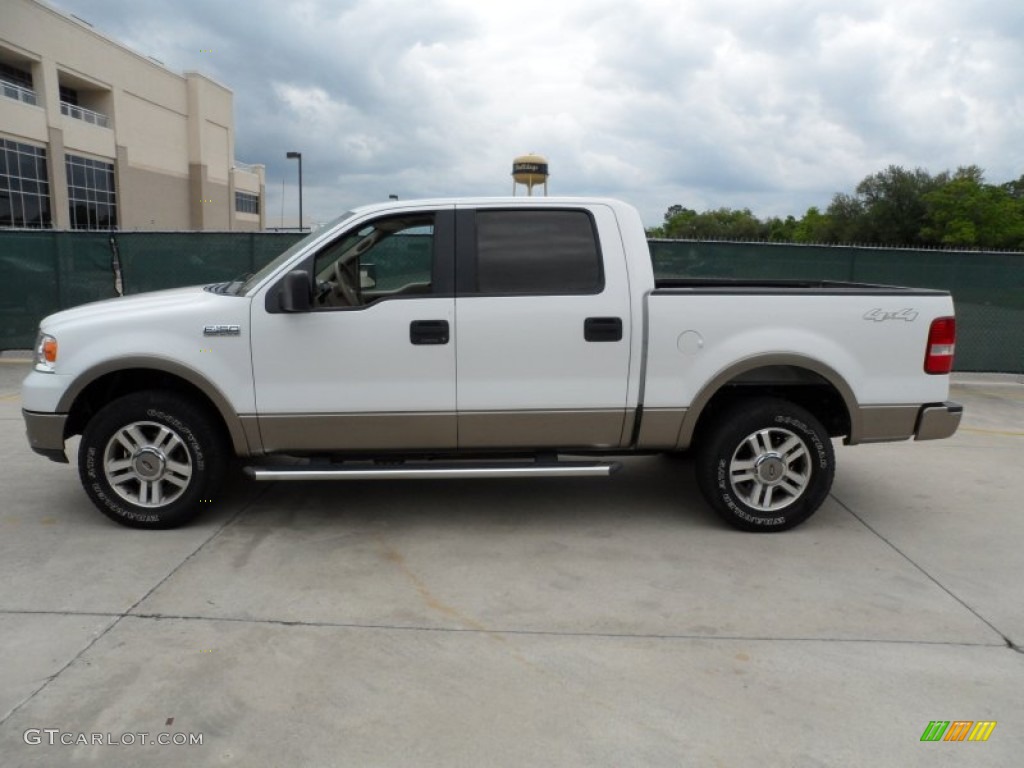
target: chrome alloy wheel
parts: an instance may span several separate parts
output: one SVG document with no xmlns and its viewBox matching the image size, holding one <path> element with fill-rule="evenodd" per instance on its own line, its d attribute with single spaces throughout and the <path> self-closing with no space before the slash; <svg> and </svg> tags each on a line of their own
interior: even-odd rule
<svg viewBox="0 0 1024 768">
<path fill-rule="evenodd" d="M 166 506 L 179 498 L 189 486 L 193 471 L 191 457 L 183 440 L 175 431 L 162 424 L 148 421 L 138 421 L 118 429 L 107 443 L 103 458 L 103 469 L 107 480 L 113 490 L 125 500 L 139 506 L 153 508 Z"/>
<path fill-rule="evenodd" d="M 787 429 L 772 427 L 754 432 L 742 440 L 733 455 L 729 465 L 730 483 L 735 494 L 748 506 L 758 511 L 771 512 L 781 510 L 796 501 L 806 489 L 810 481 L 812 472 L 810 455 L 802 439 Z"/>
</svg>

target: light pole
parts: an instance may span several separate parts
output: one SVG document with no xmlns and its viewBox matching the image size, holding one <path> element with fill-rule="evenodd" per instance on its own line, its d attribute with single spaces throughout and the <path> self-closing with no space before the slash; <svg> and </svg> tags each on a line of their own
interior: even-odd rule
<svg viewBox="0 0 1024 768">
<path fill-rule="evenodd" d="M 286 159 L 298 159 L 299 191 L 299 226 L 300 232 L 303 231 L 303 204 L 302 200 L 303 196 L 302 183 L 302 156 L 301 152 L 293 151 L 288 151 L 286 155 Z"/>
</svg>

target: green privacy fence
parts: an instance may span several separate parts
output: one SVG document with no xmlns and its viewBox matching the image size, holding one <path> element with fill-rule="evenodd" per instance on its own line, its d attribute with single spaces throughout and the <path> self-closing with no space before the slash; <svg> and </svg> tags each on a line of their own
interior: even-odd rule
<svg viewBox="0 0 1024 768">
<path fill-rule="evenodd" d="M 829 279 L 946 289 L 953 293 L 958 319 L 957 370 L 1024 373 L 1024 253 L 963 252 L 769 244 L 651 240 L 650 247 L 656 274 L 662 277 L 724 277 L 776 279 Z M 118 295 L 118 284 L 125 294 L 226 280 L 256 270 L 301 237 L 296 233 L 117 232 L 0 231 L 0 349 L 27 349 L 32 345 L 39 320 L 52 311 Z"/>
<path fill-rule="evenodd" d="M 256 270 L 302 237 L 298 233 L 132 232 L 0 231 L 0 349 L 27 349 L 33 345 L 37 326 L 42 317 L 54 311 L 97 300 L 117 297 L 119 286 L 125 295 L 167 288 L 227 280 Z"/>
</svg>

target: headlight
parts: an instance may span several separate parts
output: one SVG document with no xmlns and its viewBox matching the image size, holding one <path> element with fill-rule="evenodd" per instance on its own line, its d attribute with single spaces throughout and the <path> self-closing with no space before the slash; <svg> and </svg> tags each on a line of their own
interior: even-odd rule
<svg viewBox="0 0 1024 768">
<path fill-rule="evenodd" d="M 54 372 L 58 353 L 58 344 L 55 338 L 47 334 L 40 332 L 37 338 L 34 357 L 35 367 L 35 371 L 46 372 Z"/>
</svg>

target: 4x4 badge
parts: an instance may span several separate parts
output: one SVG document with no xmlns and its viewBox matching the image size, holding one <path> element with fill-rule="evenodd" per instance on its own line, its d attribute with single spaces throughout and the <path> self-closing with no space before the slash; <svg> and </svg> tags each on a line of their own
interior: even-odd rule
<svg viewBox="0 0 1024 768">
<path fill-rule="evenodd" d="M 889 320 L 900 320 L 908 322 L 913 322 L 917 318 L 919 314 L 916 310 L 909 308 L 893 311 L 885 311 L 880 308 L 876 308 L 864 314 L 863 319 L 877 322 L 881 322 Z"/>
<path fill-rule="evenodd" d="M 240 325 L 223 325 L 209 325 L 205 326 L 203 332 L 204 336 L 239 336 L 241 333 Z"/>
</svg>

